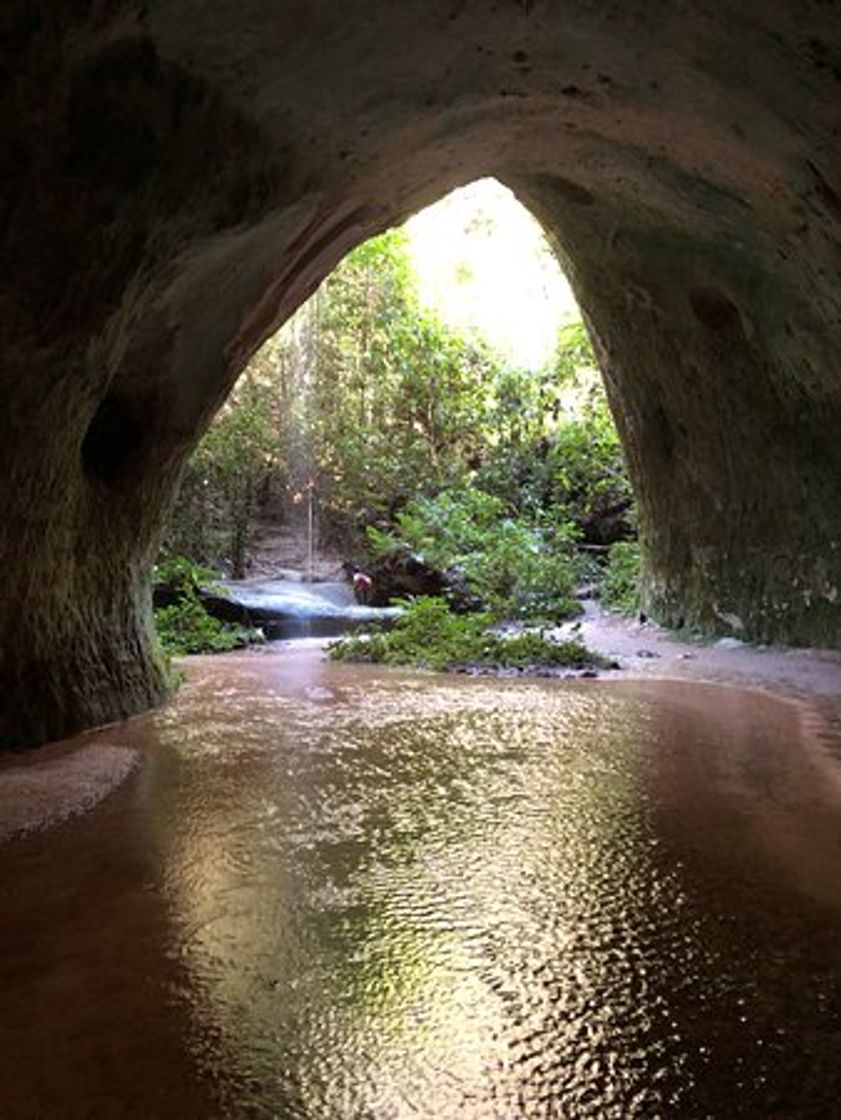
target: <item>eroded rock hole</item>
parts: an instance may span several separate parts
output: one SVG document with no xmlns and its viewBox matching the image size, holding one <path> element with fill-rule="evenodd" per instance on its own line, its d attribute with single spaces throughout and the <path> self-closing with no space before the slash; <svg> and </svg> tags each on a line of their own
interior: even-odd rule
<svg viewBox="0 0 841 1120">
<path fill-rule="evenodd" d="M 727 295 L 717 288 L 709 286 L 704 286 L 691 289 L 689 293 L 689 299 L 693 312 L 700 323 L 710 330 L 719 331 L 740 325 L 741 319 L 738 307 Z"/>
<path fill-rule="evenodd" d="M 131 472 L 138 459 L 143 442 L 143 426 L 135 403 L 117 396 L 110 396 L 103 400 L 93 417 L 84 438 L 81 449 L 82 460 L 86 471 L 90 477 L 100 482 L 112 485 L 123 481 Z"/>
<path fill-rule="evenodd" d="M 558 190 L 565 200 L 574 204 L 588 206 L 594 204 L 595 199 L 591 192 L 577 183 L 560 177 L 556 177 L 555 182 Z"/>
</svg>

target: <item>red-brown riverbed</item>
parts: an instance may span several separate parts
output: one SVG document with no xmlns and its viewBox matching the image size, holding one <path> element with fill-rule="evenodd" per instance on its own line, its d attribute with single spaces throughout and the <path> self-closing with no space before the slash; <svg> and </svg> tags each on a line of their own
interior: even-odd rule
<svg viewBox="0 0 841 1120">
<path fill-rule="evenodd" d="M 188 682 L 167 710 L 0 766 L 0 817 L 10 835 L 0 845 L 0 1116 L 5 1120 L 222 1117 L 324 1120 L 571 1118 L 831 1117 L 841 1096 L 841 772 L 833 736 L 807 708 L 739 688 L 659 680 L 553 682 L 454 679 L 324 664 L 310 647 L 192 660 Z"/>
</svg>

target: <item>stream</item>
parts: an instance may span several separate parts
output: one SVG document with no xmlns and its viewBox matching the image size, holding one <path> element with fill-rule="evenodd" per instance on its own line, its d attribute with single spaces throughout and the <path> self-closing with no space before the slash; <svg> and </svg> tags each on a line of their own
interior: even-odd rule
<svg viewBox="0 0 841 1120">
<path fill-rule="evenodd" d="M 832 743 L 815 738 L 799 707 L 758 693 L 684 682 L 463 679 L 327 663 L 313 642 L 189 660 L 187 681 L 168 708 L 81 739 L 86 748 L 139 753 L 130 775 L 91 811 L 0 844 L 0 1115 L 5 1120 L 144 1118 L 290 1120 L 652 1120 L 837 1117 L 841 1095 L 841 774 Z"/>
<path fill-rule="evenodd" d="M 342 581 L 306 581 L 297 573 L 290 573 L 286 577 L 262 580 L 222 581 L 216 585 L 224 590 L 227 602 L 247 612 L 249 624 L 261 627 L 268 639 L 275 641 L 309 637 L 335 637 L 372 624 L 389 624 L 402 614 L 400 607 L 374 607 L 357 603 L 349 583 Z"/>
</svg>

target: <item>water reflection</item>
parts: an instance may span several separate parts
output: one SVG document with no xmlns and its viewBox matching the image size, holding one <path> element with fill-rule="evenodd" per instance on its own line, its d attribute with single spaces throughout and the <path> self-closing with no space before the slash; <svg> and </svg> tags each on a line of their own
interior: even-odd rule
<svg viewBox="0 0 841 1120">
<path fill-rule="evenodd" d="M 173 707 L 140 726 L 152 741 L 133 795 L 137 815 L 103 819 L 102 844 L 124 845 L 139 832 L 169 919 L 156 954 L 146 943 L 141 968 L 179 976 L 179 1003 L 190 1011 L 182 1045 L 216 1104 L 154 1114 L 325 1120 L 686 1117 L 831 1116 L 841 1087 L 836 1040 L 841 1022 L 841 819 L 834 762 L 802 740 L 796 710 L 749 694 L 686 685 L 458 681 L 322 665 L 299 651 L 204 662 Z M 72 859 L 72 842 L 55 855 Z"/>
<path fill-rule="evenodd" d="M 226 758 L 212 782 L 188 780 L 194 801 L 167 821 L 168 882 L 180 909 L 190 967 L 203 978 L 206 1002 L 240 1100 L 271 1109 L 279 1094 L 289 1115 L 310 1116 L 613 1116 L 687 1114 L 716 1041 L 696 1045 L 694 1015 L 710 1003 L 741 1031 L 742 984 L 709 928 L 718 919 L 708 882 L 687 884 L 684 863 L 668 840 L 670 814 L 681 814 L 680 847 L 702 846 L 713 895 L 746 868 L 724 866 L 722 853 L 752 854 L 748 835 L 761 816 L 753 802 L 791 779 L 798 727 L 782 706 L 772 724 L 751 721 L 751 701 L 715 690 L 716 719 L 702 689 L 592 688 L 383 678 L 336 669 L 316 694 L 237 692 L 193 754 L 183 740 L 181 712 L 162 726 L 162 741 L 203 771 L 208 746 Z M 704 807 L 690 817 L 684 802 L 692 790 Z M 241 734 L 242 701 L 248 706 L 248 733 Z"/>
</svg>

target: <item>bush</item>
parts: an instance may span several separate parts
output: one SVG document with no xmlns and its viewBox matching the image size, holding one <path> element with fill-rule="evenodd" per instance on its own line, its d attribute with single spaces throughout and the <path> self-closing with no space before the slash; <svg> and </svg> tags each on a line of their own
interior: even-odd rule
<svg viewBox="0 0 841 1120">
<path fill-rule="evenodd" d="M 468 590 L 496 617 L 557 620 L 579 614 L 580 606 L 574 597 L 575 586 L 582 575 L 574 544 L 575 532 L 569 523 L 543 528 L 510 515 L 501 499 L 477 488 L 441 491 L 435 498 L 417 497 L 396 515 L 396 528 L 391 534 L 369 529 L 369 544 L 376 558 L 406 547 L 439 571 L 459 570 L 465 578 Z"/>
<path fill-rule="evenodd" d="M 174 601 L 154 611 L 154 619 L 161 650 L 165 657 L 207 652 L 225 652 L 262 639 L 262 632 L 222 622 L 209 614 L 200 600 L 200 588 L 215 579 L 215 573 L 194 564 L 185 557 L 171 556 L 155 566 L 155 583 L 166 587 L 168 593 L 174 597 Z"/>
<path fill-rule="evenodd" d="M 601 599 L 604 604 L 622 613 L 633 614 L 638 610 L 640 604 L 639 591 L 639 570 L 640 562 L 639 547 L 637 541 L 621 541 L 611 546 L 608 555 L 608 562 L 600 589 Z"/>
<path fill-rule="evenodd" d="M 552 367 L 536 373 L 514 370 L 501 371 L 492 385 L 494 406 L 486 424 L 490 434 L 476 480 L 483 489 L 504 499 L 513 508 L 537 521 L 549 514 L 555 522 L 571 522 L 588 543 L 605 544 L 631 536 L 635 526 L 633 498 L 621 448 L 593 351 L 582 323 L 568 325 L 559 332 L 557 352 Z"/>
<path fill-rule="evenodd" d="M 252 638 L 252 632 L 241 627 L 223 623 L 209 614 L 198 599 L 189 598 L 155 611 L 155 623 L 163 654 L 170 656 L 207 652 L 225 652 L 246 645 Z"/>
<path fill-rule="evenodd" d="M 405 612 L 391 631 L 345 637 L 329 646 L 329 656 L 336 660 L 413 666 L 441 671 L 463 666 L 485 666 L 495 668 L 569 667 L 574 668 L 604 667 L 606 662 L 578 641 L 553 642 L 534 630 L 510 636 L 496 633 L 488 629 L 492 619 L 489 614 L 455 615 L 443 598 L 423 597 L 405 604 Z"/>
<path fill-rule="evenodd" d="M 218 572 L 195 563 L 185 556 L 164 553 L 155 565 L 153 571 L 153 582 L 156 587 L 164 587 L 178 598 L 186 598 L 192 595 L 198 595 L 201 589 L 218 579 Z"/>
</svg>

